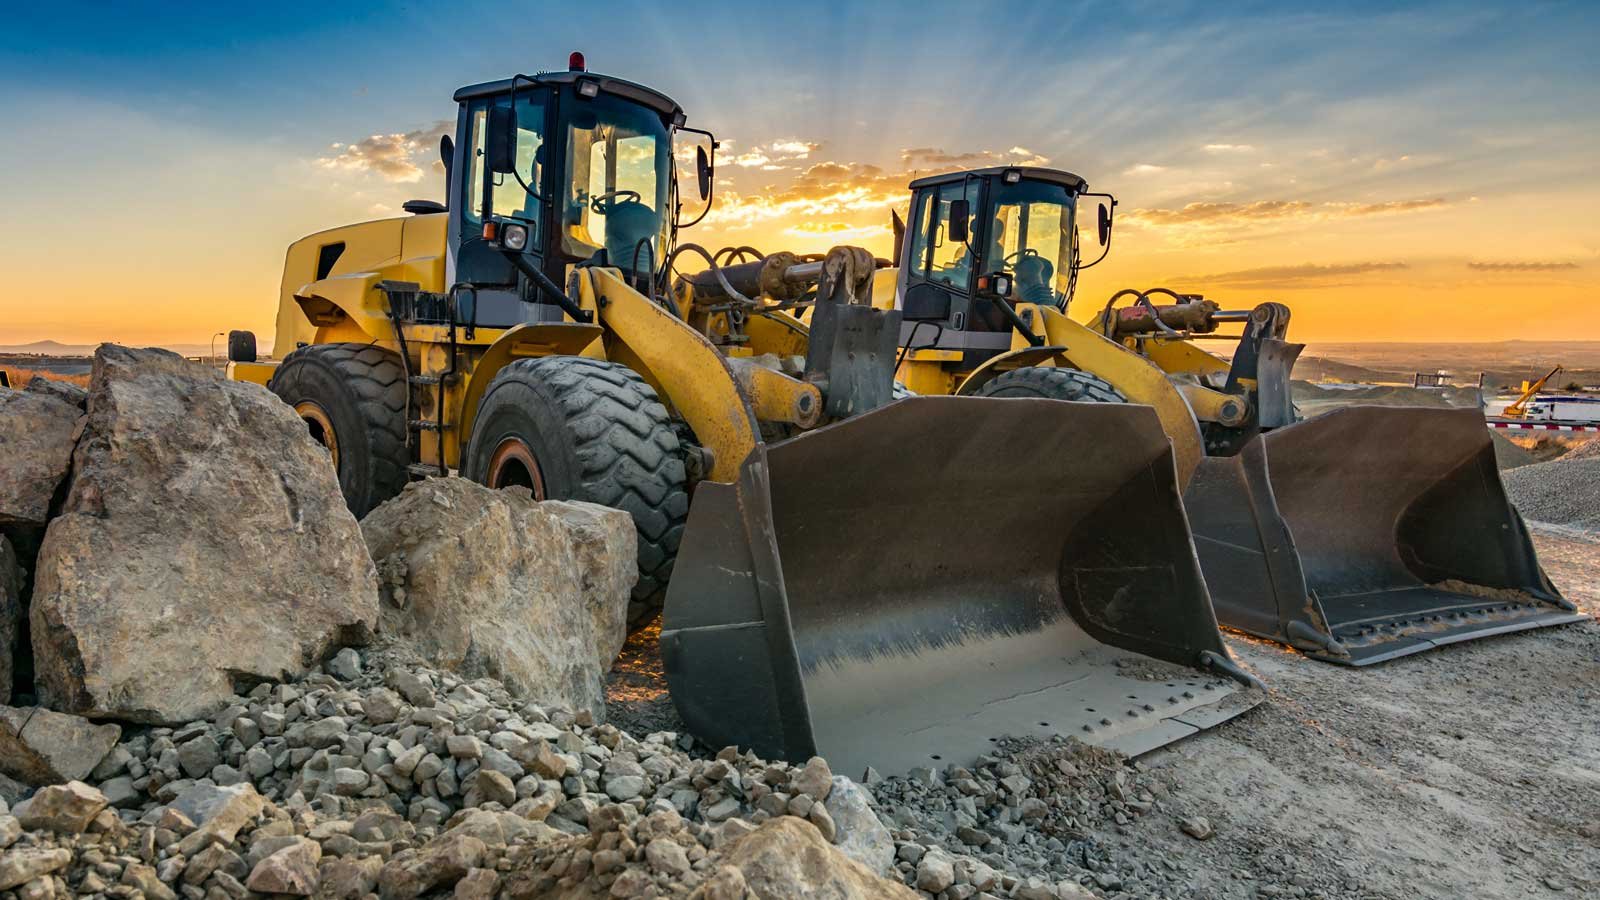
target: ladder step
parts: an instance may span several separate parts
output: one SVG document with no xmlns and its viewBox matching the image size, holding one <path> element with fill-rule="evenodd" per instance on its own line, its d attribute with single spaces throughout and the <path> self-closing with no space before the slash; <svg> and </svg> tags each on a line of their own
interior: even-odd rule
<svg viewBox="0 0 1600 900">
<path fill-rule="evenodd" d="M 442 380 L 439 376 L 421 375 L 413 375 L 408 378 L 409 383 L 416 385 L 430 386 L 439 385 Z"/>
<path fill-rule="evenodd" d="M 408 470 L 411 475 L 424 478 L 429 477 L 447 477 L 449 473 L 446 467 L 437 466 L 426 464 L 415 463 L 408 465 Z"/>
<path fill-rule="evenodd" d="M 410 430 L 415 431 L 441 431 L 453 428 L 453 423 L 446 422 L 442 425 L 436 421 L 414 420 L 408 423 Z"/>
</svg>

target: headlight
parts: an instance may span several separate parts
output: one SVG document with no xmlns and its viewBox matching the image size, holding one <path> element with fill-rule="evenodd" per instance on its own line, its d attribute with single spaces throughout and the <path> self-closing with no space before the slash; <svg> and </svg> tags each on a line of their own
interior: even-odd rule
<svg viewBox="0 0 1600 900">
<path fill-rule="evenodd" d="M 581 79 L 577 81 L 576 88 L 578 95 L 586 99 L 593 99 L 599 94 L 599 82 L 589 79 Z"/>
<path fill-rule="evenodd" d="M 521 251 L 526 248 L 529 236 L 527 228 L 523 225 L 511 224 L 504 224 L 501 228 L 501 242 L 505 248 L 515 251 Z"/>
</svg>

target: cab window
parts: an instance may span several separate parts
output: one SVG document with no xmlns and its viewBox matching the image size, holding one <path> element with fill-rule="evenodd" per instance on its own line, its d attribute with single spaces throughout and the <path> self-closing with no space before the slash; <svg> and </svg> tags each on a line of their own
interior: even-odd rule
<svg viewBox="0 0 1600 900">
<path fill-rule="evenodd" d="M 493 204 L 492 213 L 496 216 L 516 219 L 526 223 L 536 232 L 539 222 L 540 201 L 522 185 L 539 190 L 543 171 L 546 113 L 546 103 L 543 95 L 519 93 L 517 99 L 516 175 L 500 174 L 494 176 L 492 186 Z M 472 152 L 466 187 L 468 202 L 464 211 L 464 220 L 470 225 L 481 225 L 484 154 L 488 102 L 480 101 L 470 106 Z M 509 101 L 509 97 L 495 99 L 494 104 L 503 108 Z"/>
<path fill-rule="evenodd" d="M 970 216 L 978 209 L 978 183 L 975 179 L 940 186 L 936 192 L 923 193 L 916 219 L 916 230 L 912 248 L 913 271 L 923 279 L 964 290 L 968 287 L 972 267 L 970 254 L 965 243 L 949 239 L 950 222 L 955 200 L 966 198 Z M 976 216 L 968 221 L 969 236 L 975 233 Z"/>
</svg>

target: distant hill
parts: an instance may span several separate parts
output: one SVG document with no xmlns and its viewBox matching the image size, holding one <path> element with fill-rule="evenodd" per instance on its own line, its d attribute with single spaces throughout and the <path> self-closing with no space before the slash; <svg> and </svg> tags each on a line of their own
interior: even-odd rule
<svg viewBox="0 0 1600 900">
<path fill-rule="evenodd" d="M 98 344 L 65 344 L 52 340 L 43 340 L 26 344 L 10 345 L 0 345 L 0 355 L 30 355 L 72 357 L 92 356 Z M 185 356 L 207 356 L 212 352 L 208 345 L 192 344 L 164 344 L 159 346 Z M 219 340 L 217 351 L 220 355 L 225 353 L 225 345 Z"/>
</svg>

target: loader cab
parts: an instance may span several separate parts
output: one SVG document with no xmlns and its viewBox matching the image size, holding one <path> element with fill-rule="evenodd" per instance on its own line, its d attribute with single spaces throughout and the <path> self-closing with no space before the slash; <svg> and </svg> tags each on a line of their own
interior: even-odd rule
<svg viewBox="0 0 1600 900">
<path fill-rule="evenodd" d="M 903 311 L 901 346 L 961 350 L 975 362 L 1011 347 L 1012 322 L 999 305 L 1038 304 L 1066 310 L 1080 263 L 1076 207 L 1087 185 L 1082 178 L 1064 171 L 1018 167 L 997 167 L 928 177 L 912 182 L 911 214 L 900 251 L 901 266 L 895 305 Z"/>
<path fill-rule="evenodd" d="M 460 303 L 483 327 L 562 319 L 563 311 L 551 287 L 564 285 L 570 265 L 608 265 L 643 280 L 660 267 L 671 248 L 678 197 L 673 154 L 674 133 L 686 123 L 680 105 L 650 88 L 584 70 L 581 56 L 575 53 L 570 71 L 524 76 L 462 88 L 455 95 L 459 108 L 455 138 L 449 155 L 450 209 L 446 281 L 468 298 Z M 709 159 L 701 153 L 701 169 L 709 168 Z"/>
</svg>

